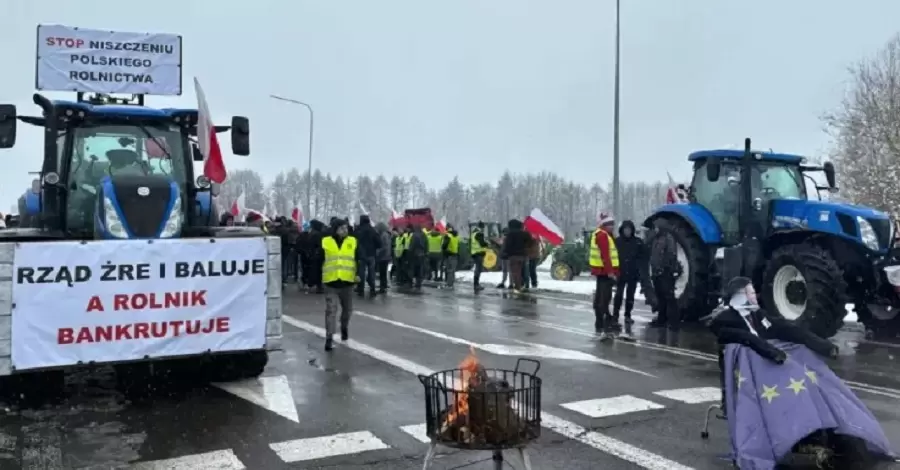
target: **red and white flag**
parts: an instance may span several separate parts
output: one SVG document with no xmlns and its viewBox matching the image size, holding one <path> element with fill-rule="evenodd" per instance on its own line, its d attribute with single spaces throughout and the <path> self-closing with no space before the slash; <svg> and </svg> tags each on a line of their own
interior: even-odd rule
<svg viewBox="0 0 900 470">
<path fill-rule="evenodd" d="M 227 174 L 220 146 L 217 137 L 211 114 L 203 91 L 197 77 L 194 78 L 195 89 L 198 101 L 198 116 L 197 131 L 198 145 L 200 152 L 204 158 L 204 175 L 208 177 L 212 182 L 220 184 L 225 181 Z"/>
<path fill-rule="evenodd" d="M 245 208 L 245 196 L 243 192 L 242 192 L 235 201 L 231 204 L 230 212 L 235 218 L 239 218 L 242 213 L 244 212 Z"/>
<path fill-rule="evenodd" d="M 435 229 L 442 233 L 446 233 L 446 228 L 447 222 L 445 217 L 442 217 L 435 225 Z"/>
<path fill-rule="evenodd" d="M 291 211 L 291 218 L 298 226 L 302 226 L 303 222 L 303 212 L 298 201 L 294 206 Z"/>
<path fill-rule="evenodd" d="M 666 193 L 666 204 L 676 204 L 687 203 L 687 195 L 685 191 L 675 182 L 671 175 L 667 172 L 669 186 Z"/>
<path fill-rule="evenodd" d="M 528 217 L 525 218 L 524 223 L 525 230 L 534 235 L 541 237 L 546 240 L 552 245 L 557 246 L 563 243 L 564 239 L 564 234 L 562 230 L 539 209 L 535 208 Z"/>
</svg>

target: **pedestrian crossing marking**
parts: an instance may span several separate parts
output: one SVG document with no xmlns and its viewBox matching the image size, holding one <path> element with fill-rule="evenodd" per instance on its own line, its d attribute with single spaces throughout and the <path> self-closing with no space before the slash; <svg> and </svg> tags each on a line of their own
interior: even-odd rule
<svg viewBox="0 0 900 470">
<path fill-rule="evenodd" d="M 664 409 L 664 406 L 651 401 L 635 397 L 631 395 L 624 395 L 614 397 L 588 400 L 566 403 L 559 406 L 592 418 L 599 418 L 619 415 L 636 412 L 643 411 Z"/>
<path fill-rule="evenodd" d="M 699 404 L 703 403 L 716 402 L 721 400 L 721 390 L 716 387 L 698 387 L 694 388 L 690 388 L 666 390 L 652 392 L 656 395 L 664 397 L 673 400 L 689 404 Z"/>
<path fill-rule="evenodd" d="M 270 448 L 285 462 L 289 463 L 319 459 L 330 457 L 356 454 L 369 451 L 389 449 L 390 447 L 369 431 L 354 432 L 330 435 L 328 436 L 299 439 L 270 444 Z"/>
<path fill-rule="evenodd" d="M 131 470 L 247 470 L 244 465 L 231 449 L 228 449 L 199 454 L 190 455 L 169 459 L 138 463 L 131 466 Z"/>
<path fill-rule="evenodd" d="M 432 441 L 426 436 L 427 428 L 425 423 L 420 424 L 404 426 L 400 428 L 403 432 L 409 435 L 419 441 L 423 443 L 429 443 Z"/>
</svg>

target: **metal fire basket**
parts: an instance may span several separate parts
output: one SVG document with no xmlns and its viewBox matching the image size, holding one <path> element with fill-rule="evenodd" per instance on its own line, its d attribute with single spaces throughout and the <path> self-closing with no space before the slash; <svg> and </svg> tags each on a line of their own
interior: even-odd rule
<svg viewBox="0 0 900 470">
<path fill-rule="evenodd" d="M 514 370 L 484 368 L 479 366 L 475 371 L 457 368 L 434 373 L 428 376 L 418 375 L 425 390 L 426 436 L 432 440 L 422 469 L 430 469 L 438 445 L 459 449 L 492 451 L 495 468 L 500 469 L 503 465 L 503 450 L 516 449 L 527 470 L 531 470 L 530 459 L 524 446 L 541 436 L 541 391 L 542 379 L 536 376 L 541 366 L 539 361 L 524 358 L 517 360 Z M 521 370 L 523 363 L 534 365 L 533 371 L 529 373 Z"/>
</svg>

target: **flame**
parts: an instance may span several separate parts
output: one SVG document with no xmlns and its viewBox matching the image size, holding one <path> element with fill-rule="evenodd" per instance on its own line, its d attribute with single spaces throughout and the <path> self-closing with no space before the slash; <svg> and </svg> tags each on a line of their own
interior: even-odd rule
<svg viewBox="0 0 900 470">
<path fill-rule="evenodd" d="M 444 428 L 451 426 L 458 420 L 460 416 L 467 417 L 469 412 L 468 397 L 468 391 L 475 387 L 479 384 L 480 377 L 478 373 L 481 366 L 479 361 L 476 355 L 474 347 L 470 346 L 470 353 L 458 366 L 461 372 L 460 377 L 460 383 L 453 383 L 454 394 L 453 403 L 449 404 L 448 412 L 443 424 Z"/>
</svg>

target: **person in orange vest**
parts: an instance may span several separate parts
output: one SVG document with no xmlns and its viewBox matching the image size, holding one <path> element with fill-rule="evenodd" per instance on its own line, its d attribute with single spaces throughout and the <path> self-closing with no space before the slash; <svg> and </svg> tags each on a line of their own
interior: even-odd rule
<svg viewBox="0 0 900 470">
<path fill-rule="evenodd" d="M 610 306 L 613 296 L 613 288 L 619 273 L 619 260 L 618 253 L 612 233 L 615 226 L 615 220 L 611 214 L 603 213 L 598 218 L 598 227 L 592 234 L 589 241 L 589 265 L 591 269 L 591 273 L 596 279 L 596 283 L 593 304 L 595 316 L 595 330 L 600 336 L 600 340 L 613 339 L 615 322 L 610 312 Z"/>
</svg>

